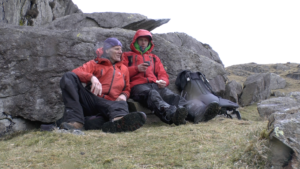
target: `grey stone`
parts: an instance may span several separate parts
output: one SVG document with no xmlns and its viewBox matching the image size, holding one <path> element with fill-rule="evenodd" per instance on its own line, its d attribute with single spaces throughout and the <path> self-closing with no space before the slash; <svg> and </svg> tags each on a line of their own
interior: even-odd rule
<svg viewBox="0 0 300 169">
<path fill-rule="evenodd" d="M 198 54 L 201 55 L 208 57 L 213 60 L 223 65 L 223 64 L 217 52 L 214 51 L 208 44 L 204 44 L 198 41 L 194 38 L 184 33 L 179 33 L 177 32 L 175 33 L 159 34 L 161 37 L 174 44 L 179 47 L 184 47 L 187 49 L 189 49 Z M 204 71 L 203 73 L 205 73 Z"/>
<path fill-rule="evenodd" d="M 300 107 L 296 106 L 286 110 L 274 113 L 269 117 L 268 129 L 270 133 L 269 138 L 270 139 L 271 151 L 270 161 L 273 168 L 281 168 L 284 166 L 289 166 L 289 168 L 296 169 L 300 167 L 299 162 L 300 164 L 300 159 L 299 155 L 300 151 Z"/>
<path fill-rule="evenodd" d="M 0 23 L 4 23 L 23 26 L 28 26 L 26 25 L 34 26 L 38 26 L 50 23 L 53 19 L 68 15 L 74 13 L 82 13 L 80 9 L 70 0 L 40 0 L 36 1 L 28 0 L 0 0 Z M 55 3 L 54 8 L 50 7 L 50 3 Z"/>
<path fill-rule="evenodd" d="M 265 73 L 261 74 L 254 74 L 249 76 L 246 80 L 243 85 L 244 87 L 239 101 L 240 105 L 245 106 L 250 105 L 261 100 L 264 100 L 269 98 L 271 94 L 270 84 L 271 80 L 271 74 L 269 73 Z"/>
<path fill-rule="evenodd" d="M 65 30 L 77 29 L 85 27 L 94 27 L 109 28 L 107 29 L 114 28 L 121 28 L 133 30 L 144 29 L 146 29 L 150 31 L 168 22 L 170 20 L 168 19 L 160 19 L 156 20 L 152 19 L 149 19 L 145 16 L 139 14 L 127 13 L 105 12 L 101 13 L 97 13 L 87 14 L 83 13 L 68 15 L 55 20 L 47 25 L 44 26 L 44 28 L 51 29 L 67 29 Z"/>
<path fill-rule="evenodd" d="M 296 99 L 295 99 L 291 97 L 280 97 L 276 98 L 273 98 L 261 101 L 262 102 L 258 103 L 257 108 L 259 115 L 264 118 L 266 117 L 267 118 L 272 114 L 276 112 L 283 112 L 287 110 L 292 107 L 299 105 L 299 104 Z"/>
<path fill-rule="evenodd" d="M 271 77 L 270 88 L 272 90 L 277 89 L 281 89 L 285 88 L 286 84 L 286 80 L 280 76 L 273 73 L 271 73 Z"/>
<path fill-rule="evenodd" d="M 232 101 L 233 102 L 238 103 L 238 99 L 240 95 L 242 92 L 242 87 L 243 89 L 242 85 L 234 80 L 232 80 L 227 83 L 225 87 L 225 91 L 224 98 Z"/>
<path fill-rule="evenodd" d="M 298 72 L 292 72 L 294 73 L 290 73 L 285 76 L 296 80 L 300 80 L 300 73 Z"/>
</svg>

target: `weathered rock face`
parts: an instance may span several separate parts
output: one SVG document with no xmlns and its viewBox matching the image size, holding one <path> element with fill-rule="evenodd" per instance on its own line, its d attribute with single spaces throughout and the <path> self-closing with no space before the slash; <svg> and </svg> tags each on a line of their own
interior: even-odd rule
<svg viewBox="0 0 300 169">
<path fill-rule="evenodd" d="M 272 73 L 271 72 L 271 77 L 270 81 L 271 79 L 270 85 L 270 89 L 272 90 L 277 89 L 281 89 L 285 88 L 286 84 L 286 80 L 280 76 L 276 74 Z"/>
<path fill-rule="evenodd" d="M 0 86 L 0 112 L 5 112 L 13 116 L 20 116 L 33 121 L 48 122 L 53 122 L 62 116 L 64 110 L 59 85 L 60 79 L 64 73 L 73 69 L 94 58 L 95 56 L 95 45 L 98 41 L 102 42 L 109 37 L 116 37 L 123 43 L 123 51 L 130 50 L 129 46 L 136 31 L 115 28 L 113 29 L 107 29 L 91 27 L 92 28 L 83 28 L 75 30 L 52 30 L 35 27 L 22 27 L 5 24 L 0 25 L 0 73 L 1 79 Z M 223 66 L 205 56 L 199 55 L 184 47 L 178 47 L 158 35 L 153 35 L 154 42 L 156 46 L 153 52 L 161 58 L 166 70 L 170 76 L 170 82 L 175 81 L 177 75 L 181 70 L 188 69 L 195 71 L 207 72 L 206 75 L 209 79 L 213 79 L 219 75 L 225 75 L 225 71 Z M 176 90 L 173 82 L 170 89 Z"/>
<path fill-rule="evenodd" d="M 262 101 L 259 103 L 258 104 L 257 109 L 261 117 L 268 117 L 272 114 L 276 112 L 282 112 L 285 110 L 295 106 L 299 104 L 294 98 L 288 97 L 277 97 L 279 98 L 274 98 Z"/>
<path fill-rule="evenodd" d="M 298 106 L 296 107 L 290 107 L 290 109 L 280 112 L 273 113 L 269 118 L 268 130 L 270 131 L 270 143 L 272 152 L 271 157 L 271 165 L 275 168 L 281 168 L 289 166 L 289 168 L 298 169 L 300 166 L 300 159 L 299 155 L 300 151 L 300 121 L 299 123 L 300 115 L 300 107 Z"/>
<path fill-rule="evenodd" d="M 160 34 L 160 36 L 171 42 L 177 46 L 180 47 L 182 46 L 193 51 L 199 55 L 201 55 L 206 56 L 215 61 L 223 65 L 223 64 L 217 52 L 214 51 L 208 44 L 204 44 L 191 37 L 184 33 L 169 33 L 165 34 Z M 204 73 L 206 72 L 201 72 Z"/>
<path fill-rule="evenodd" d="M 244 86 L 243 91 L 240 98 L 239 103 L 243 106 L 251 105 L 252 104 L 261 100 L 264 100 L 270 97 L 271 91 L 270 86 L 271 78 L 271 74 L 269 73 L 264 73 L 262 74 L 254 74 L 248 77 L 243 86 Z"/>
<path fill-rule="evenodd" d="M 240 95 L 242 92 L 242 85 L 234 80 L 230 81 L 226 84 L 224 98 L 232 101 L 233 102 L 238 103 L 238 99 Z"/>
<path fill-rule="evenodd" d="M 38 26 L 43 25 L 49 23 L 56 18 L 68 15 L 74 13 L 82 13 L 74 3 L 70 0 L 42 0 L 44 1 L 36 0 L 0 0 L 0 23 L 5 23 L 17 25 L 23 25 Z"/>
<path fill-rule="evenodd" d="M 47 25 L 45 25 L 45 28 L 50 29 L 65 29 L 63 30 L 77 29 L 85 27 L 91 27 L 112 28 L 122 28 L 131 30 L 146 29 L 150 31 L 168 22 L 170 20 L 168 19 L 159 19 L 155 20 L 153 19 L 149 19 L 145 16 L 138 14 L 122 13 L 108 12 L 104 12 L 106 13 L 101 13 L 83 14 L 85 13 L 75 14 L 69 15 L 55 20 Z"/>
</svg>

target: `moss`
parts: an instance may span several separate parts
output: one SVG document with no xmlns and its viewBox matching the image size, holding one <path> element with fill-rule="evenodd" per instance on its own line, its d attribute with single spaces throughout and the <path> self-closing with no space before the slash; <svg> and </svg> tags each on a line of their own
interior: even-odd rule
<svg viewBox="0 0 300 169">
<path fill-rule="evenodd" d="M 24 26 L 24 21 L 21 19 L 20 18 L 19 25 L 20 26 Z"/>
</svg>

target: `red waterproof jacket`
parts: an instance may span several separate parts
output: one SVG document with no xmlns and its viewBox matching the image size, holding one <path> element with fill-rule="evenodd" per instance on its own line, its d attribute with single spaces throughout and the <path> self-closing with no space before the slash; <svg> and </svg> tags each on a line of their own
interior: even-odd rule
<svg viewBox="0 0 300 169">
<path fill-rule="evenodd" d="M 150 49 L 142 55 L 135 47 L 134 44 L 138 37 L 145 36 L 150 36 L 151 38 L 152 39 L 152 36 L 150 32 L 146 30 L 141 29 L 136 32 L 136 33 L 130 46 L 130 47 L 132 51 L 123 53 L 123 64 L 127 66 L 129 71 L 130 77 L 130 86 L 131 88 L 135 86 L 135 85 L 147 83 L 155 83 L 157 79 L 158 80 L 163 80 L 166 82 L 166 86 L 170 85 L 169 84 L 169 77 L 164 68 L 159 57 L 154 54 L 151 53 L 154 47 L 154 45 L 151 39 L 150 44 L 152 45 Z M 143 72 L 139 72 L 137 66 L 140 64 L 144 63 L 146 61 L 150 61 L 150 65 L 147 69 L 145 73 Z"/>
<path fill-rule="evenodd" d="M 93 75 L 98 78 L 98 79 L 102 85 L 102 92 L 101 96 L 97 96 L 102 97 L 108 100 L 110 100 L 114 101 L 122 94 L 124 94 L 128 99 L 130 95 L 129 76 L 128 68 L 122 64 L 122 61 L 118 62 L 113 65 L 112 64 L 109 59 L 103 58 L 102 59 L 103 51 L 101 47 L 97 51 L 97 57 L 95 60 L 91 60 L 83 65 L 83 66 L 77 68 L 72 71 L 73 72 L 78 76 L 81 82 L 86 83 L 90 82 L 91 78 Z"/>
</svg>

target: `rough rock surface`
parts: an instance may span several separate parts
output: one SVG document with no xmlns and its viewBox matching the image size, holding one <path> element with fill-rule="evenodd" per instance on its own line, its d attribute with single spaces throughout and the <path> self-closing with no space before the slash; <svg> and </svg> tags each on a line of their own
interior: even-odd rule
<svg viewBox="0 0 300 169">
<path fill-rule="evenodd" d="M 286 84 L 286 80 L 280 76 L 276 74 L 272 73 L 271 72 L 271 77 L 270 81 L 271 79 L 270 85 L 270 89 L 272 90 L 277 89 L 281 89 L 285 88 Z"/>
<path fill-rule="evenodd" d="M 295 99 L 291 97 L 280 97 L 276 98 L 273 98 L 261 101 L 262 102 L 258 103 L 257 108 L 258 112 L 261 117 L 265 117 L 267 118 L 272 114 L 276 112 L 282 112 L 286 110 L 299 104 L 296 99 Z"/>
<path fill-rule="evenodd" d="M 207 56 L 211 59 L 223 65 L 223 64 L 217 52 L 214 51 L 208 44 L 204 44 L 200 42 L 195 39 L 184 33 L 168 33 L 166 34 L 160 34 L 160 36 L 171 42 L 177 46 L 180 47 L 182 46 L 186 48 L 191 50 L 200 55 Z M 205 72 L 201 72 L 204 73 L 205 75 Z"/>
<path fill-rule="evenodd" d="M 261 100 L 264 100 L 269 98 L 271 94 L 270 84 L 271 80 L 271 74 L 269 73 L 263 73 L 261 74 L 254 74 L 248 77 L 244 83 L 244 87 L 239 101 L 240 105 L 245 106 L 250 105 Z"/>
<path fill-rule="evenodd" d="M 55 121 L 62 116 L 64 110 L 59 85 L 60 79 L 64 73 L 73 69 L 94 58 L 95 56 L 95 43 L 104 41 L 108 37 L 116 37 L 123 43 L 123 51 L 128 51 L 132 39 L 136 31 L 132 31 L 118 28 L 110 29 L 106 29 L 93 27 L 89 28 L 83 28 L 76 30 L 52 30 L 35 27 L 28 27 L 14 26 L 6 24 L 0 24 L 0 75 L 3 79 L 0 83 L 0 112 L 5 112 L 13 116 L 19 116 L 34 121 L 38 121 L 46 123 Z M 219 75 L 223 76 L 226 74 L 224 66 L 212 60 L 205 56 L 199 55 L 184 47 L 179 47 L 168 41 L 158 35 L 153 35 L 154 42 L 156 46 L 153 52 L 160 57 L 170 77 L 170 82 L 175 81 L 177 74 L 184 69 L 189 69 L 193 71 L 197 71 L 206 72 L 207 79 L 213 79 Z M 169 86 L 172 90 L 176 90 L 175 83 Z"/>
<path fill-rule="evenodd" d="M 84 14 L 86 13 L 68 15 L 55 20 L 47 25 L 45 25 L 45 28 L 50 29 L 64 29 L 66 30 L 77 29 L 85 27 L 91 27 L 112 28 L 122 28 L 132 30 L 145 29 L 150 31 L 168 22 L 170 20 L 168 19 L 159 19 L 155 20 L 153 19 L 149 19 L 145 16 L 139 14 L 123 13 L 107 12 L 103 12 L 105 13 L 100 13 Z"/>
<path fill-rule="evenodd" d="M 233 102 L 238 103 L 238 99 L 239 97 L 242 92 L 242 85 L 234 80 L 232 80 L 227 83 L 225 87 L 225 91 L 224 98 L 232 101 Z"/>
<path fill-rule="evenodd" d="M 37 0 L 39 1 L 33 0 L 0 0 L 0 23 L 4 23 L 18 25 L 23 25 L 38 26 L 46 24 L 57 18 L 68 15 L 74 13 L 82 13 L 74 3 L 70 0 Z"/>
<path fill-rule="evenodd" d="M 300 166 L 300 123 L 299 118 L 300 120 L 300 106 L 292 107 L 284 111 L 273 113 L 269 118 L 268 129 L 270 133 L 271 157 L 270 157 L 272 168 L 282 168 L 287 167 L 294 169 L 298 169 Z"/>
</svg>

